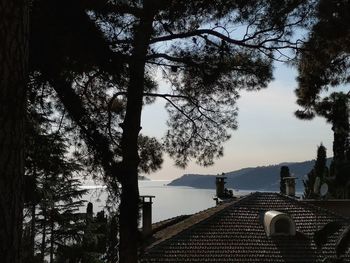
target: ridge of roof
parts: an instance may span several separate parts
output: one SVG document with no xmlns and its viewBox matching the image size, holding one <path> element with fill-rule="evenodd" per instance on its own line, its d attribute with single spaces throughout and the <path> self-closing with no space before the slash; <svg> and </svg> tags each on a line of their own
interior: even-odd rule
<svg viewBox="0 0 350 263">
<path fill-rule="evenodd" d="M 170 226 L 178 223 L 183 220 L 187 219 L 189 217 L 193 215 L 180 215 L 178 216 L 177 216 L 163 220 L 156 222 L 152 224 L 152 234 L 153 234 L 161 230 Z"/>
</svg>

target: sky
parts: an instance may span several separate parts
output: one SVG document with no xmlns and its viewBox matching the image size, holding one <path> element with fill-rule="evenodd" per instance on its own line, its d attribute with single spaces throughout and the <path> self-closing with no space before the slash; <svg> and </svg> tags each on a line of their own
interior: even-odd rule
<svg viewBox="0 0 350 263">
<path fill-rule="evenodd" d="M 317 117 L 311 121 L 298 120 L 293 114 L 298 108 L 294 91 L 297 86 L 296 78 L 297 74 L 296 70 L 282 64 L 275 64 L 274 79 L 269 85 L 267 89 L 250 92 L 241 92 L 237 105 L 239 109 L 238 118 L 238 129 L 231 132 L 232 138 L 224 144 L 224 156 L 217 160 L 213 166 L 203 167 L 196 165 L 193 160 L 185 169 L 177 168 L 168 156 L 164 154 L 164 162 L 162 168 L 157 172 L 146 175 L 151 180 L 171 180 L 186 174 L 219 174 L 236 170 L 243 168 L 276 164 L 283 162 L 298 162 L 315 159 L 317 147 L 321 142 L 327 149 L 327 157 L 332 156 L 332 148 L 333 134 L 330 125 L 322 118 Z M 158 100 L 154 104 L 145 106 L 143 110 L 142 121 L 142 134 L 161 138 L 167 130 L 166 121 L 168 117 L 164 106 L 165 102 Z"/>
</svg>

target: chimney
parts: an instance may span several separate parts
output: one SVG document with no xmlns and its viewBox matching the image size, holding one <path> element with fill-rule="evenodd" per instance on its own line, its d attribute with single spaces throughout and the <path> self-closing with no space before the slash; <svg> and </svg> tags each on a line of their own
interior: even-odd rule
<svg viewBox="0 0 350 263">
<path fill-rule="evenodd" d="M 221 176 L 217 176 L 216 179 L 216 196 L 219 198 L 224 196 L 225 194 L 225 183 L 226 185 L 225 179 L 228 177 Z"/>
<path fill-rule="evenodd" d="M 93 205 L 90 201 L 87 206 L 86 213 L 86 221 L 87 223 L 91 223 L 93 220 Z"/>
<path fill-rule="evenodd" d="M 284 178 L 286 185 L 286 195 L 293 197 L 295 197 L 295 181 L 296 177 L 286 177 Z"/>
<path fill-rule="evenodd" d="M 144 196 L 140 196 L 141 200 L 142 210 L 142 231 L 144 236 L 147 236 L 151 234 L 152 232 L 152 198 L 155 198 L 155 196 L 146 195 Z"/>
</svg>

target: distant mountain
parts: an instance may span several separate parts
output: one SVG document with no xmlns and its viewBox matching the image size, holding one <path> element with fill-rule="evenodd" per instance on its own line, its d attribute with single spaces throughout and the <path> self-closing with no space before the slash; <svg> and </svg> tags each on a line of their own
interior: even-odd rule
<svg viewBox="0 0 350 263">
<path fill-rule="evenodd" d="M 280 179 L 280 167 L 284 165 L 288 166 L 292 175 L 293 176 L 297 177 L 296 182 L 296 190 L 300 192 L 303 191 L 303 181 L 314 165 L 315 160 L 310 161 L 300 162 L 286 162 L 274 165 L 264 166 L 260 166 L 252 168 L 245 168 L 235 171 L 225 173 L 227 183 L 225 187 L 229 188 L 247 190 L 274 191 L 279 191 Z M 210 189 L 215 188 L 215 175 L 186 174 L 169 183 L 168 185 L 175 186 L 187 186 L 197 188 Z M 327 160 L 328 166 L 333 158 L 328 158 Z"/>
</svg>

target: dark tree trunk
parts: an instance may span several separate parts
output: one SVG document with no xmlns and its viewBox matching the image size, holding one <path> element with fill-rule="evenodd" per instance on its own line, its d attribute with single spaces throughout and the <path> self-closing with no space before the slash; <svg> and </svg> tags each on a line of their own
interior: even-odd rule
<svg viewBox="0 0 350 263">
<path fill-rule="evenodd" d="M 34 258 L 35 252 L 35 245 L 36 227 L 36 205 L 34 202 L 31 206 L 31 224 L 30 239 L 31 244 L 30 245 L 31 252 L 31 257 Z"/>
<path fill-rule="evenodd" d="M 337 182 L 341 185 L 343 185 L 347 183 L 349 177 L 348 172 L 343 169 L 346 162 L 347 141 L 349 134 L 349 122 L 348 103 L 348 99 L 344 99 L 341 95 L 335 101 L 333 105 L 333 125 L 332 129 L 334 133 L 333 150 L 333 154 L 334 170 Z"/>
<path fill-rule="evenodd" d="M 28 48 L 28 16 L 27 1 L 23 0 L 13 1 L 0 0 L 0 212 L 0 254 L 1 262 L 8 263 L 16 263 L 21 261 L 20 253 L 22 229 L 24 161 L 24 119 L 25 115 L 26 87 Z"/>
<path fill-rule="evenodd" d="M 345 161 L 346 142 L 348 134 L 347 133 L 342 130 L 344 130 L 343 127 L 339 127 L 334 125 L 333 130 L 334 134 L 333 149 L 333 155 L 334 161 L 340 163 Z"/>
<path fill-rule="evenodd" d="M 41 262 L 45 263 L 44 262 L 45 258 L 46 238 L 46 231 L 47 215 L 47 211 L 46 207 L 43 207 L 42 212 L 43 212 L 42 231 L 42 239 L 40 251 L 41 251 Z"/>
<path fill-rule="evenodd" d="M 50 237 L 50 263 L 53 263 L 54 249 L 54 222 L 53 217 L 51 214 L 50 221 L 51 234 Z"/>
<path fill-rule="evenodd" d="M 144 11 L 138 26 L 135 30 L 133 51 L 129 73 L 130 81 L 127 94 L 127 102 L 126 115 L 122 125 L 123 132 L 121 144 L 122 148 L 121 180 L 122 188 L 120 211 L 120 263 L 136 263 L 138 259 L 138 216 L 139 210 L 138 171 L 139 160 L 138 151 L 138 138 L 141 127 L 140 126 L 143 96 L 145 67 L 146 57 L 149 44 L 153 29 L 152 25 L 154 12 L 154 6 L 151 1 L 144 0 Z"/>
</svg>

